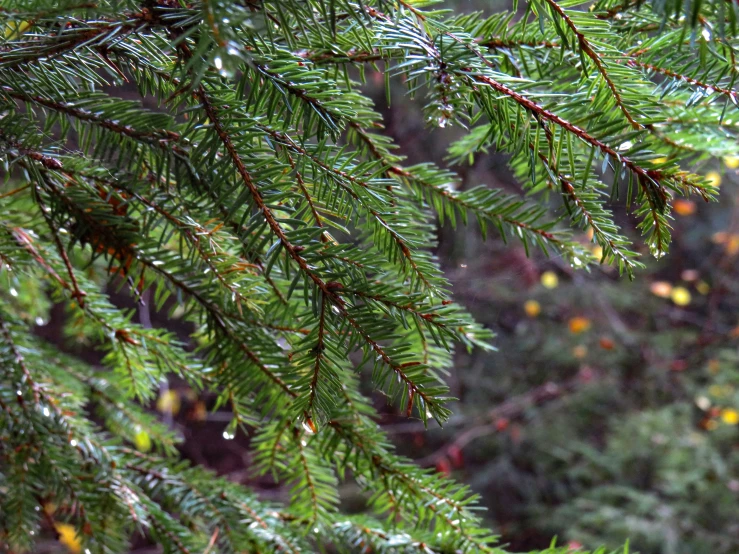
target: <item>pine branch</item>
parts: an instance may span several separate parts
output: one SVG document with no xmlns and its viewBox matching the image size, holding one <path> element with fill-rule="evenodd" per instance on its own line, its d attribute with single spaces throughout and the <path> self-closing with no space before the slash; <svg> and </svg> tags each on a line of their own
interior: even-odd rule
<svg viewBox="0 0 739 554">
<path fill-rule="evenodd" d="M 605 261 L 630 274 L 640 265 L 631 242 L 615 223 L 604 179 L 613 177 L 610 197 L 616 202 L 622 188 L 655 255 L 663 254 L 669 242 L 669 208 L 674 195 L 698 193 L 708 200 L 714 191 L 695 171 L 712 157 L 735 156 L 738 124 L 727 110 L 735 105 L 735 10 L 724 0 L 705 0 L 673 13 L 673 5 L 601 0 L 587 13 L 576 3 L 536 0 L 522 12 L 503 11 L 490 16 L 427 10 L 423 2 L 379 0 L 200 2 L 92 3 L 7 0 L 0 10 L 5 33 L 0 37 L 0 155 L 9 184 L 0 194 L 0 270 L 23 295 L 0 296 L 0 487 L 8 497 L 0 516 L 1 538 L 17 550 L 30 549 L 43 526 L 62 521 L 75 525 L 86 551 L 123 552 L 135 529 L 170 551 L 183 553 L 303 551 L 372 549 L 381 552 L 498 552 L 468 490 L 395 454 L 364 391 L 363 369 L 401 413 L 443 423 L 450 415 L 446 379 L 455 346 L 488 348 L 491 336 L 449 296 L 449 285 L 433 255 L 438 224 L 476 217 L 483 235 L 494 224 L 505 241 L 511 235 L 580 267 L 593 257 L 563 226 L 591 229 Z M 288 510 L 262 503 L 242 487 L 176 461 L 176 434 L 139 403 L 152 401 L 163 379 L 176 375 L 197 393 L 214 394 L 216 409 L 230 412 L 224 438 L 248 432 L 258 471 L 270 471 L 292 501 Z M 479 186 L 461 192 L 459 177 L 437 164 L 406 165 L 362 86 L 366 68 L 382 69 L 390 85 L 401 80 L 432 126 L 461 125 L 465 135 L 448 149 L 452 162 L 471 160 L 493 148 L 507 156 L 521 195 Z M 63 332 L 101 355 L 93 368 L 32 334 L 33 318 L 51 301 L 66 306 Z M 153 311 L 181 317 L 192 336 L 182 344 L 171 331 L 138 325 L 104 293 L 112 285 Z M 359 485 L 372 517 L 343 515 L 337 486 L 348 479 Z M 133 451 L 141 432 L 162 457 Z M 566 211 L 550 216 L 550 193 L 558 195 Z M 41 502 L 58 506 L 45 523 L 36 509 Z"/>
<path fill-rule="evenodd" d="M 637 121 L 624 104 L 621 94 L 607 71 L 600 54 L 596 52 L 584 33 L 580 31 L 566 11 L 554 0 L 543 0 L 549 5 L 550 9 L 560 17 L 575 36 L 581 52 L 591 59 L 607 86 L 610 90 L 616 105 L 633 128 L 638 129 L 643 126 Z"/>
</svg>

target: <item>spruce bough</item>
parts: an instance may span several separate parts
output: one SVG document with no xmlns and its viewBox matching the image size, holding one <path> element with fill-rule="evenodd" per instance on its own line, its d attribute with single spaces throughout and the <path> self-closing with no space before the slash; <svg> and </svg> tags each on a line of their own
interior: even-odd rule
<svg viewBox="0 0 739 554">
<path fill-rule="evenodd" d="M 6 180 L 0 198 L 0 538 L 11 552 L 28 551 L 42 530 L 63 522 L 74 525 L 85 552 L 125 552 L 134 533 L 142 532 L 169 552 L 309 552 L 331 547 L 343 552 L 498 552 L 468 489 L 395 455 L 360 387 L 365 376 L 405 415 L 443 424 L 450 414 L 445 378 L 454 345 L 489 348 L 491 335 L 450 299 L 448 284 L 433 256 L 436 222 L 476 219 L 484 235 L 489 228 L 583 268 L 593 263 L 613 264 L 630 276 L 640 267 L 638 250 L 614 222 L 609 206 L 613 200 L 628 205 L 653 256 L 668 252 L 670 203 L 680 194 L 713 197 L 711 183 L 696 173 L 713 158 L 737 154 L 736 3 L 722 0 L 651 2 L 532 0 L 491 16 L 435 11 L 423 0 L 327 0 L 157 1 L 1 0 L 0 5 L 0 155 Z M 289 506 L 271 505 L 244 488 L 177 460 L 177 434 L 142 407 L 155 398 L 163 379 L 173 375 L 218 396 L 217 406 L 234 414 L 225 434 L 249 433 L 257 469 L 290 486 Z M 481 186 L 460 192 L 458 176 L 436 164 L 405 165 L 360 84 L 369 69 L 406 84 L 432 127 L 461 126 L 469 131 L 449 147 L 450 161 L 464 163 L 489 150 L 504 151 L 528 198 Z M 51 302 L 65 305 L 65 332 L 105 353 L 100 368 L 85 363 L 34 335 L 33 322 L 46 319 Z M 124 287 L 135 301 L 177 315 L 193 330 L 190 342 L 182 344 L 170 330 L 137 324 L 136 313 L 113 305 L 106 291 Z M 339 510 L 338 483 L 352 479 L 367 493 L 367 515 L 346 515 Z M 603 258 L 598 260 L 566 230 L 591 228 Z M 154 449 L 140 448 L 142 434 Z"/>
</svg>

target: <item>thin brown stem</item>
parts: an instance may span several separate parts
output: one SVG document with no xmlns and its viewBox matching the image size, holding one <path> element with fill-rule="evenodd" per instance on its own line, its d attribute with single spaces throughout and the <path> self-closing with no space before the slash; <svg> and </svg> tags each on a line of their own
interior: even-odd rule
<svg viewBox="0 0 739 554">
<path fill-rule="evenodd" d="M 594 49 L 586 37 L 578 28 L 562 7 L 554 0 L 545 0 L 549 5 L 565 22 L 577 38 L 581 51 L 591 59 L 613 95 L 614 100 L 619 109 L 634 129 L 639 129 L 644 126 L 635 120 L 625 105 L 618 89 L 608 73 L 600 55 Z"/>
</svg>

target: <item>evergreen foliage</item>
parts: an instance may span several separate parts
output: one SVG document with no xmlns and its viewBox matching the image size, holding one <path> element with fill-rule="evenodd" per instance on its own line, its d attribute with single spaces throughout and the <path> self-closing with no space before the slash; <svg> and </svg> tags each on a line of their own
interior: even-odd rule
<svg viewBox="0 0 739 554">
<path fill-rule="evenodd" d="M 46 519 L 72 524 L 89 552 L 123 552 L 134 532 L 143 532 L 169 552 L 307 552 L 330 548 L 344 552 L 502 552 L 476 512 L 476 498 L 463 487 L 396 454 L 376 420 L 360 369 L 407 416 L 442 425 L 451 415 L 445 378 L 454 346 L 490 348 L 491 335 L 450 299 L 449 286 L 433 254 L 436 220 L 469 220 L 581 267 L 600 261 L 630 275 L 641 266 L 634 248 L 615 223 L 608 202 L 617 199 L 631 208 L 652 254 L 659 257 L 669 249 L 670 205 L 678 194 L 715 195 L 709 180 L 688 171 L 694 162 L 736 153 L 736 3 L 723 0 L 648 2 L 532 0 L 490 17 L 431 10 L 424 0 L 205 0 L 191 3 L 174 0 L 0 0 L 4 37 L 0 43 L 0 150 L 7 184 L 0 193 L 0 537 L 13 553 L 31 549 Z M 292 486 L 289 506 L 274 506 L 241 487 L 177 460 L 177 435 L 143 408 L 169 374 L 181 377 L 194 389 L 213 391 L 234 416 L 224 435 L 251 434 L 257 468 Z M 528 199 L 483 186 L 458 193 L 456 175 L 436 164 L 404 165 L 360 83 L 372 66 L 407 84 L 432 125 L 470 130 L 450 147 L 450 161 L 464 162 L 491 149 L 508 153 Z M 99 368 L 63 353 L 33 333 L 33 321 L 47 317 L 50 301 L 66 305 L 65 331 L 106 353 Z M 191 324 L 191 342 L 135 322 L 135 312 L 117 307 L 108 296 L 116 286 Z M 340 510 L 338 483 L 351 478 L 366 492 L 368 515 L 347 515 Z M 603 256 L 599 261 L 566 228 L 590 228 Z M 547 198 L 556 196 L 566 208 L 564 218 L 549 216 Z M 133 88 L 140 101 L 122 98 Z"/>
</svg>

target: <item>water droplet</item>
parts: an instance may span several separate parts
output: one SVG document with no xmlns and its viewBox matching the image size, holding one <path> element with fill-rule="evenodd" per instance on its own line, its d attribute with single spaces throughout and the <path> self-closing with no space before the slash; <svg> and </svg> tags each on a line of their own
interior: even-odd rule
<svg viewBox="0 0 739 554">
<path fill-rule="evenodd" d="M 46 324 L 45 320 L 41 317 L 36 317 L 35 320 L 36 325 L 38 326 L 42 326 L 46 325 Z"/>
<path fill-rule="evenodd" d="M 316 425 L 310 417 L 307 417 L 302 423 L 303 429 L 304 427 L 305 432 L 311 435 L 315 434 L 317 431 Z"/>
<path fill-rule="evenodd" d="M 214 62 L 216 69 L 220 71 L 223 67 L 223 63 L 221 58 L 220 57 L 216 57 L 214 60 Z"/>
<path fill-rule="evenodd" d="M 44 407 L 42 411 L 44 416 L 48 417 L 50 416 L 50 412 L 48 408 L 49 407 Z"/>
<path fill-rule="evenodd" d="M 10 288 L 9 291 L 10 295 L 14 297 L 17 297 L 18 295 L 18 293 L 16 289 L 14 288 Z"/>
<path fill-rule="evenodd" d="M 235 434 L 226 430 L 227 431 L 223 431 L 223 438 L 226 440 L 232 440 L 235 438 Z"/>
</svg>

